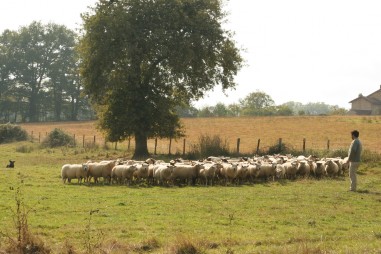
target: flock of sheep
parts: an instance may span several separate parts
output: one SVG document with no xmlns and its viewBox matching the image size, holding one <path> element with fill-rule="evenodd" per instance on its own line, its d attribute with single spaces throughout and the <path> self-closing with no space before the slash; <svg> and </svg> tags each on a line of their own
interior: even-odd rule
<svg viewBox="0 0 381 254">
<path fill-rule="evenodd" d="M 164 185 L 185 184 L 189 185 L 240 184 L 279 179 L 295 179 L 299 177 L 331 177 L 343 175 L 348 171 L 349 164 L 346 158 L 327 158 L 319 159 L 313 156 L 273 155 L 265 156 L 249 158 L 240 158 L 234 159 L 218 157 L 208 157 L 207 159 L 198 161 L 187 161 L 180 159 L 173 160 L 166 162 L 150 158 L 144 161 L 129 160 L 125 161 L 119 159 L 96 162 L 89 161 L 82 164 L 66 164 L 62 166 L 61 175 L 64 184 L 66 180 L 70 183 L 72 179 L 77 179 L 78 183 L 85 182 L 91 182 L 98 183 L 101 177 L 104 183 L 113 184 L 139 184 L 144 183 L 150 185 Z"/>
</svg>

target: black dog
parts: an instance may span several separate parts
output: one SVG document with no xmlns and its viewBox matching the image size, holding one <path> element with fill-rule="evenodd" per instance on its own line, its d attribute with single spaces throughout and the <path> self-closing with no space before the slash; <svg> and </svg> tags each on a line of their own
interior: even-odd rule
<svg viewBox="0 0 381 254">
<path fill-rule="evenodd" d="M 9 160 L 9 164 L 5 166 L 7 167 L 5 168 L 14 168 L 14 165 L 15 161 Z"/>
</svg>

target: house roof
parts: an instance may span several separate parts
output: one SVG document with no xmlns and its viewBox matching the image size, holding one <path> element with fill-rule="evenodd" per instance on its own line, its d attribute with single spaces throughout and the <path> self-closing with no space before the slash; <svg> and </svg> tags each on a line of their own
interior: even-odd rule
<svg viewBox="0 0 381 254">
<path fill-rule="evenodd" d="M 363 99 L 371 103 L 371 104 L 380 105 L 381 105 L 381 100 L 379 100 L 375 98 L 369 97 L 375 94 L 376 93 L 381 92 L 381 87 L 380 85 L 380 89 L 379 89 L 372 93 L 367 96 L 364 96 L 360 94 L 359 97 L 356 98 L 350 101 L 349 103 L 352 103 L 357 100 L 362 99 Z"/>
<path fill-rule="evenodd" d="M 359 96 L 358 98 L 354 99 L 348 103 L 353 103 L 353 102 L 358 100 L 363 99 L 371 103 L 371 104 L 380 105 L 381 105 L 381 101 L 377 99 L 373 98 L 371 98 L 363 96 Z"/>
</svg>

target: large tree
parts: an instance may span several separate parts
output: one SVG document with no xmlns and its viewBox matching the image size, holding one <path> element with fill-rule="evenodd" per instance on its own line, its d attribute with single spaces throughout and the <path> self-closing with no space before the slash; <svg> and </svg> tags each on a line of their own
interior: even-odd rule
<svg viewBox="0 0 381 254">
<path fill-rule="evenodd" d="M 269 115 L 270 112 L 274 110 L 270 107 L 274 107 L 275 103 L 271 97 L 267 94 L 263 92 L 259 91 L 256 91 L 251 93 L 245 97 L 246 98 L 240 100 L 241 107 L 241 111 L 243 115 L 247 115 L 251 116 L 256 115 Z"/>
<path fill-rule="evenodd" d="M 126 0 L 110 1 L 100 0 L 92 11 L 83 15 L 84 25 L 84 34 L 80 44 L 80 52 L 83 60 L 81 71 L 86 90 L 97 108 L 100 126 L 106 133 L 110 141 L 123 140 L 130 136 L 135 136 L 135 150 L 134 157 L 148 156 L 147 139 L 151 137 L 176 137 L 181 134 L 181 124 L 176 113 L 176 107 L 200 98 L 219 83 L 225 89 L 235 87 L 234 78 L 242 63 L 242 59 L 229 31 L 225 30 L 222 25 L 226 15 L 222 10 L 222 1 L 218 0 Z"/>
</svg>

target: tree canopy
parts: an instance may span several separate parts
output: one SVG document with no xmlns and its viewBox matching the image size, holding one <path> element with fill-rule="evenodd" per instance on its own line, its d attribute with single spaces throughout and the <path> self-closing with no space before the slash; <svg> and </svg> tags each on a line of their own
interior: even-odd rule
<svg viewBox="0 0 381 254">
<path fill-rule="evenodd" d="M 39 22 L 34 21 L 30 25 L 21 27 L 18 31 L 5 30 L 0 36 L 0 102 L 1 114 L 5 111 L 13 111 L 16 119 L 18 110 L 22 115 L 23 121 L 39 121 L 44 119 L 49 114 L 54 115 L 54 120 L 60 120 L 63 112 L 64 105 L 71 104 L 71 117 L 65 119 L 76 120 L 79 107 L 75 107 L 79 100 L 79 94 L 82 88 L 80 84 L 78 72 L 78 57 L 76 54 L 75 48 L 77 41 L 77 35 L 71 30 L 63 26 L 52 23 L 45 25 Z"/>
<path fill-rule="evenodd" d="M 119 141 L 131 136 L 135 137 L 135 157 L 148 156 L 147 139 L 151 137 L 178 137 L 184 134 L 176 111 L 177 106 L 187 104 L 203 96 L 205 92 L 220 84 L 222 89 L 235 88 L 234 78 L 243 61 L 230 32 L 221 27 L 227 14 L 222 11 L 222 0 L 126 0 L 110 1 L 100 0 L 92 11 L 83 15 L 84 25 L 84 33 L 79 47 L 82 58 L 81 72 L 86 91 L 97 108 L 100 126 L 106 133 L 109 141 Z"/>
</svg>

